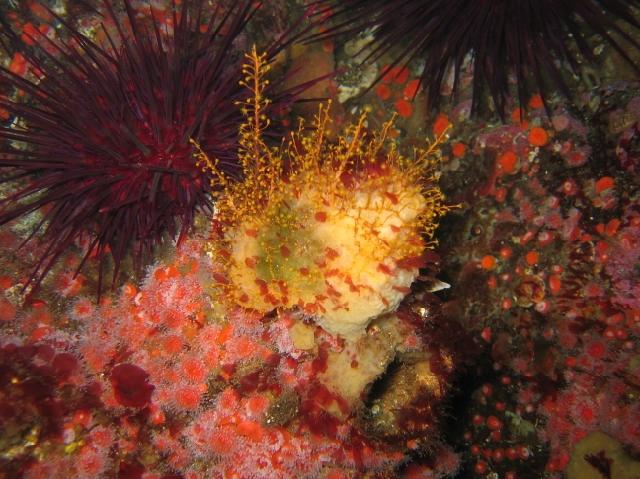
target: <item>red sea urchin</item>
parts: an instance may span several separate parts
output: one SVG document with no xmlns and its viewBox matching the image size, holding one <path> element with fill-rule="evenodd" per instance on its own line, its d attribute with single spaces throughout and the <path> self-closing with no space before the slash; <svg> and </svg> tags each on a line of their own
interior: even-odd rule
<svg viewBox="0 0 640 479">
<path fill-rule="evenodd" d="M 530 94 L 540 92 L 546 107 L 550 87 L 558 88 L 566 98 L 572 98 L 566 73 L 577 74 L 581 58 L 595 62 L 589 39 L 594 35 L 607 43 L 638 71 L 627 51 L 640 52 L 640 43 L 624 30 L 629 27 L 637 32 L 640 28 L 637 12 L 640 2 L 619 0 L 327 0 L 314 1 L 317 17 L 334 19 L 334 25 L 312 38 L 325 38 L 343 34 L 352 34 L 371 29 L 375 39 L 369 46 L 369 59 L 378 58 L 388 52 L 397 52 L 393 64 L 404 64 L 418 57 L 426 62 L 420 80 L 423 88 L 427 91 L 429 109 L 438 107 L 441 88 L 446 81 L 449 71 L 453 69 L 453 94 L 457 94 L 461 70 L 466 59 L 471 55 L 474 71 L 472 113 L 478 113 L 484 92 L 488 90 L 496 111 L 504 121 L 511 74 L 515 77 L 518 101 L 523 109 Z"/>
<path fill-rule="evenodd" d="M 244 56 L 233 47 L 259 5 L 244 0 L 226 9 L 220 1 L 210 8 L 205 0 L 174 2 L 163 22 L 151 6 L 144 18 L 138 17 L 130 0 L 103 0 L 104 14 L 101 34 L 107 39 L 102 42 L 90 38 L 49 10 L 65 39 L 51 40 L 39 33 L 16 35 L 4 15 L 0 15 L 0 38 L 8 53 L 24 57 L 28 74 L 21 76 L 11 68 L 0 68 L 0 84 L 9 97 L 0 96 L 0 107 L 11 122 L 0 126 L 0 184 L 9 184 L 12 191 L 0 200 L 0 225 L 40 209 L 44 217 L 32 230 L 28 240 L 42 230 L 45 249 L 28 282 L 35 288 L 69 246 L 86 237 L 90 242 L 78 272 L 91 254 L 100 258 L 98 294 L 101 288 L 105 259 L 111 255 L 114 265 L 113 278 L 114 284 L 123 259 L 130 255 L 139 270 L 166 234 L 182 238 L 191 228 L 196 210 L 210 208 L 210 180 L 195 164 L 192 143 L 200 146 L 233 177 L 241 173 L 235 159 L 238 127 L 243 119 L 235 104 L 246 94 L 238 84 Z M 271 60 L 293 37 L 287 34 L 273 41 L 266 51 Z M 291 90 L 274 99 L 281 105 L 292 100 L 297 91 Z"/>
</svg>

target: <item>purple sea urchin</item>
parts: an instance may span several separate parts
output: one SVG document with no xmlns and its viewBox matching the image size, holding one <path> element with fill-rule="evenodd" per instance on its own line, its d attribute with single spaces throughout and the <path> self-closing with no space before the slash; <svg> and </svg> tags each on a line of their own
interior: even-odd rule
<svg viewBox="0 0 640 479">
<path fill-rule="evenodd" d="M 65 39 L 52 40 L 36 33 L 20 40 L 4 18 L 0 30 L 5 49 L 23 56 L 29 69 L 39 75 L 21 77 L 9 68 L 0 68 L 0 84 L 5 92 L 21 92 L 25 94 L 0 98 L 0 107 L 13 121 L 0 127 L 0 183 L 11 183 L 12 192 L 0 200 L 0 225 L 40 209 L 44 218 L 35 226 L 29 239 L 41 231 L 46 247 L 28 282 L 36 287 L 66 249 L 84 236 L 91 238 L 85 256 L 96 255 L 101 259 L 98 286 L 100 292 L 105 258 L 113 257 L 115 282 L 122 260 L 130 255 L 139 269 L 165 234 L 182 237 L 190 230 L 197 208 L 210 208 L 210 178 L 196 166 L 190 141 L 196 141 L 233 178 L 241 173 L 236 161 L 237 133 L 242 117 L 235 104 L 245 93 L 239 82 L 243 58 L 233 46 L 258 7 L 246 0 L 225 9 L 220 2 L 207 13 L 204 0 L 185 1 L 169 10 L 168 20 L 162 24 L 152 6 L 143 18 L 138 17 L 131 0 L 104 0 L 103 42 L 85 36 L 59 16 L 55 18 Z M 271 60 L 291 39 L 291 35 L 274 40 L 266 50 Z M 276 98 L 276 103 L 288 102 L 296 92 L 290 91 Z M 122 5 L 124 15 L 116 10 Z"/>
<path fill-rule="evenodd" d="M 399 0 L 319 0 L 313 3 L 317 8 L 317 17 L 334 20 L 334 24 L 313 38 L 325 38 L 343 34 L 352 34 L 371 29 L 374 37 L 368 58 L 378 58 L 388 52 L 396 52 L 394 64 L 404 64 L 415 58 L 425 60 L 425 66 L 420 81 L 427 93 L 429 109 L 438 107 L 441 88 L 452 68 L 454 77 L 453 94 L 457 94 L 461 70 L 469 55 L 474 63 L 472 113 L 478 113 L 484 93 L 488 91 L 497 112 L 504 120 L 511 74 L 515 77 L 518 101 L 523 109 L 532 93 L 540 93 L 546 106 L 550 87 L 558 88 L 567 99 L 571 97 L 567 73 L 577 74 L 582 59 L 595 62 L 590 39 L 594 35 L 605 42 L 638 71 L 627 51 L 640 52 L 640 44 L 624 28 L 640 30 L 636 9 L 640 4 L 636 1 L 611 0 Z"/>
</svg>

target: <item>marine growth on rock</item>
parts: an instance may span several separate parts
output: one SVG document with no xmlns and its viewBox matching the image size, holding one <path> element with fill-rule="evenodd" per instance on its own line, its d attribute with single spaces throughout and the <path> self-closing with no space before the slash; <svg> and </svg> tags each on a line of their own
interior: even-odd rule
<svg viewBox="0 0 640 479">
<path fill-rule="evenodd" d="M 215 233 L 211 243 L 212 252 L 225 266 L 218 279 L 234 303 L 264 314 L 276 309 L 297 308 L 314 317 L 329 332 L 353 338 L 361 334 L 372 319 L 386 312 L 393 311 L 408 292 L 424 261 L 423 253 L 430 244 L 440 216 L 449 209 L 437 185 L 438 145 L 445 136 L 445 132 L 426 149 L 415 149 L 411 158 L 403 156 L 388 139 L 389 122 L 378 132 L 367 131 L 365 114 L 332 143 L 327 138 L 330 105 L 321 106 L 310 130 L 304 124 L 278 147 L 268 147 L 261 132 L 270 124 L 264 112 L 270 101 L 264 94 L 268 65 L 265 57 L 254 50 L 247 57 L 245 84 L 252 96 L 241 105 L 247 121 L 241 126 L 239 160 L 243 170 L 242 181 L 236 181 L 222 171 L 217 161 L 200 152 L 200 164 L 213 176 L 212 185 L 223 184 L 223 192 L 216 197 Z"/>
</svg>

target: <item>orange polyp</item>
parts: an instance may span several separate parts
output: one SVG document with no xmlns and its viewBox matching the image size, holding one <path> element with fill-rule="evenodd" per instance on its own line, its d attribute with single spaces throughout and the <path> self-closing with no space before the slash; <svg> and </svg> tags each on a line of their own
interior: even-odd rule
<svg viewBox="0 0 640 479">
<path fill-rule="evenodd" d="M 241 336 L 236 339 L 235 348 L 238 354 L 242 357 L 247 357 L 257 350 L 256 349 L 257 344 L 245 336 Z"/>
<path fill-rule="evenodd" d="M 415 79 L 408 82 L 403 91 L 403 96 L 404 94 L 405 99 L 411 100 L 415 98 L 417 92 L 420 85 L 420 81 L 419 79 Z"/>
<path fill-rule="evenodd" d="M 383 75 L 382 76 L 381 81 L 384 83 L 390 83 L 392 78 L 391 75 L 392 68 L 388 65 L 384 65 L 381 70 Z"/>
<path fill-rule="evenodd" d="M 481 260 L 480 264 L 483 269 L 488 270 L 492 270 L 496 268 L 497 262 L 495 257 L 491 255 L 485 255 Z"/>
<path fill-rule="evenodd" d="M 518 162 L 518 157 L 513 151 L 509 150 L 500 155 L 498 158 L 498 166 L 501 171 L 507 174 L 511 174 L 515 172 L 517 168 Z"/>
<path fill-rule="evenodd" d="M 621 224 L 621 223 L 620 219 L 614 218 L 607 223 L 606 228 L 606 234 L 609 236 L 614 236 L 618 230 Z"/>
<path fill-rule="evenodd" d="M 615 186 L 615 182 L 613 178 L 608 176 L 607 176 L 600 178 L 595 184 L 595 189 L 596 193 L 601 194 L 602 192 L 612 188 Z"/>
<path fill-rule="evenodd" d="M 137 293 L 137 288 L 136 290 L 135 286 L 130 283 L 126 283 L 123 288 L 123 295 L 126 297 L 130 299 L 135 297 Z"/>
<path fill-rule="evenodd" d="M 164 338 L 162 342 L 162 346 L 165 352 L 172 354 L 177 354 L 182 350 L 183 344 L 182 340 L 179 336 L 175 335 L 171 335 Z"/>
<path fill-rule="evenodd" d="M 440 113 L 437 117 L 434 123 L 433 128 L 433 133 L 437 136 L 441 135 L 449 128 L 451 124 L 448 118 L 444 113 Z"/>
<path fill-rule="evenodd" d="M 240 422 L 237 427 L 238 433 L 242 435 L 255 442 L 258 442 L 262 439 L 264 430 L 260 424 L 256 422 L 252 421 L 245 420 Z"/>
<path fill-rule="evenodd" d="M 185 286 L 181 284 L 175 289 L 174 297 L 179 301 L 181 301 L 184 299 L 189 297 L 189 292 Z"/>
<path fill-rule="evenodd" d="M 1 277 L 0 275 L 0 287 L 4 290 L 11 288 L 13 285 L 13 281 L 11 277 L 6 275 L 2 275 Z"/>
<path fill-rule="evenodd" d="M 525 255 L 525 259 L 527 263 L 527 264 L 532 266 L 538 263 L 539 257 L 539 255 L 537 251 L 530 251 Z"/>
<path fill-rule="evenodd" d="M 21 40 L 26 44 L 30 46 L 34 45 L 34 39 L 39 31 L 30 21 L 23 26 Z"/>
<path fill-rule="evenodd" d="M 0 299 L 0 322 L 13 320 L 15 317 L 17 311 L 15 306 L 5 299 Z"/>
<path fill-rule="evenodd" d="M 408 118 L 412 116 L 413 112 L 413 105 L 405 99 L 401 98 L 395 102 L 395 108 L 399 116 L 403 118 Z"/>
<path fill-rule="evenodd" d="M 580 165 L 583 163 L 585 159 L 585 155 L 581 152 L 579 151 L 575 151 L 577 152 L 573 152 L 570 156 L 570 163 L 573 165 Z"/>
<path fill-rule="evenodd" d="M 74 308 L 74 313 L 78 316 L 82 317 L 88 315 L 91 311 L 92 310 L 91 306 L 85 303 L 78 303 Z"/>
<path fill-rule="evenodd" d="M 452 153 L 454 157 L 459 158 L 464 156 L 466 152 L 466 147 L 463 143 L 459 142 L 458 142 L 453 145 L 452 149 Z"/>
<path fill-rule="evenodd" d="M 167 277 L 166 272 L 163 268 L 158 268 L 154 273 L 154 277 L 156 281 L 160 282 L 164 281 Z"/>
<path fill-rule="evenodd" d="M 538 127 L 533 127 L 530 131 L 528 137 L 529 142 L 531 145 L 540 147 L 545 146 L 548 142 L 549 138 L 548 134 L 544 128 Z"/>
<path fill-rule="evenodd" d="M 216 342 L 221 345 L 227 342 L 233 333 L 233 327 L 231 324 L 227 324 L 221 329 L 217 335 Z"/>
<path fill-rule="evenodd" d="M 176 402 L 181 408 L 186 409 L 194 409 L 198 407 L 200 400 L 201 394 L 195 387 L 191 386 L 186 386 L 181 388 L 176 391 Z"/>
<path fill-rule="evenodd" d="M 41 326 L 37 328 L 31 333 L 31 334 L 29 338 L 31 342 L 37 342 L 41 340 L 45 337 L 51 332 L 51 328 L 47 326 Z"/>
<path fill-rule="evenodd" d="M 247 404 L 249 411 L 254 414 L 259 414 L 266 410 L 268 406 L 268 400 L 263 396 L 255 396 L 248 399 Z"/>
<path fill-rule="evenodd" d="M 518 107 L 513 110 L 511 114 L 511 118 L 512 122 L 516 123 L 520 123 L 521 121 L 521 115 L 522 111 L 521 108 Z"/>
<path fill-rule="evenodd" d="M 289 257 L 291 253 L 289 249 L 286 245 L 281 245 L 280 248 L 280 253 L 282 257 Z"/>
<path fill-rule="evenodd" d="M 543 107 L 544 105 L 541 95 L 537 94 L 531 97 L 529 101 L 528 106 L 532 109 L 539 109 Z"/>
<path fill-rule="evenodd" d="M 398 84 L 403 84 L 407 81 L 409 76 L 409 72 L 408 68 L 404 67 L 399 67 L 396 72 L 393 78 L 393 81 Z"/>
<path fill-rule="evenodd" d="M 382 83 L 376 87 L 376 94 L 380 99 L 384 101 L 388 100 L 391 96 L 391 90 L 388 85 Z"/>
<path fill-rule="evenodd" d="M 253 229 L 246 229 L 245 232 L 246 235 L 250 237 L 256 238 L 258 233 L 257 230 Z"/>
<path fill-rule="evenodd" d="M 250 268 L 253 269 L 256 267 L 257 262 L 255 258 L 251 257 L 247 257 L 246 259 L 245 257 L 245 265 Z"/>
<path fill-rule="evenodd" d="M 25 57 L 19 52 L 14 54 L 11 62 L 9 68 L 10 71 L 15 74 L 21 76 L 26 73 L 27 65 Z"/>
<path fill-rule="evenodd" d="M 198 360 L 194 358 L 189 358 L 184 361 L 183 366 L 183 372 L 188 379 L 194 382 L 198 383 L 204 380 L 206 375 L 206 371 L 202 363 Z"/>
<path fill-rule="evenodd" d="M 601 256 L 606 254 L 609 248 L 609 244 L 603 241 L 599 241 L 596 245 L 596 249 L 597 253 Z"/>
<path fill-rule="evenodd" d="M 393 67 L 386 66 L 382 68 L 384 73 L 382 80 L 384 83 L 389 83 L 393 82 L 398 84 L 402 84 L 406 82 L 408 78 L 409 74 L 409 70 L 405 67 L 401 67 L 397 66 Z"/>
<path fill-rule="evenodd" d="M 29 9 L 33 15 L 46 22 L 50 22 L 54 19 L 51 13 L 44 5 L 34 2 L 30 2 Z"/>
</svg>

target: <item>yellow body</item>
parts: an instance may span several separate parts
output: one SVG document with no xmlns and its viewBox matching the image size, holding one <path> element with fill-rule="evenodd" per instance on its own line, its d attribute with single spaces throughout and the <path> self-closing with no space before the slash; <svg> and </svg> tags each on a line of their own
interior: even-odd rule
<svg viewBox="0 0 640 479">
<path fill-rule="evenodd" d="M 242 107 L 248 121 L 241 128 L 240 158 L 244 173 L 243 181 L 235 182 L 226 177 L 214 163 L 201 153 L 200 164 L 214 173 L 214 182 L 224 187 L 217 199 L 215 220 L 222 228 L 222 234 L 211 242 L 212 252 L 225 266 L 227 293 L 237 305 L 265 313 L 277 308 L 298 308 L 311 315 L 329 332 L 353 339 L 361 334 L 372 319 L 397 307 L 418 274 L 418 259 L 428 245 L 441 215 L 447 210 L 436 184 L 437 141 L 427 150 L 416 151 L 411 159 L 400 155 L 393 145 L 385 149 L 390 121 L 378 133 L 367 133 L 365 115 L 333 143 L 327 142 L 328 107 L 321 107 L 310 133 L 306 134 L 302 126 L 279 148 L 269 148 L 262 139 L 262 131 L 269 122 L 262 112 L 269 102 L 262 95 L 266 82 L 263 78 L 269 67 L 254 50 L 245 69 L 247 76 L 245 83 L 254 94 Z"/>
</svg>

